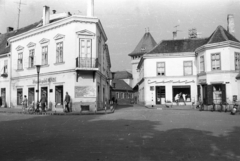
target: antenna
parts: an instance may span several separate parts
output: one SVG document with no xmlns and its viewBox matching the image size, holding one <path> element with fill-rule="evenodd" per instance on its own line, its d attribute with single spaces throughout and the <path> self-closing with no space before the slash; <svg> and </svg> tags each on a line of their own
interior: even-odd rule
<svg viewBox="0 0 240 161">
<path fill-rule="evenodd" d="M 25 3 L 21 3 L 21 1 L 21 0 L 20 1 L 20 2 L 14 2 L 17 3 L 19 5 L 18 8 L 18 20 L 17 29 L 19 29 L 19 26 L 20 16 L 21 8 L 20 10 L 22 4 L 23 5 L 27 5 Z"/>
</svg>

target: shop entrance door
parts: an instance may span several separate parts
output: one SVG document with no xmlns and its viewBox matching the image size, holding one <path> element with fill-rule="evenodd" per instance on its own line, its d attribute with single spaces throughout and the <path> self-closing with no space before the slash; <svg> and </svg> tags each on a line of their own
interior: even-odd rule
<svg viewBox="0 0 240 161">
<path fill-rule="evenodd" d="M 48 105 L 48 87 L 41 87 L 41 98 L 40 99 L 45 95 L 47 102 Z"/>
<path fill-rule="evenodd" d="M 55 101 L 57 106 L 61 105 L 62 107 L 63 103 L 63 86 L 62 85 L 60 86 L 55 86 Z"/>
<path fill-rule="evenodd" d="M 164 104 L 165 102 L 165 86 L 156 86 L 156 104 Z"/>
<path fill-rule="evenodd" d="M 33 94 L 35 94 L 34 89 L 34 88 L 28 88 L 28 104 L 32 104 L 35 99 L 35 95 Z"/>
<path fill-rule="evenodd" d="M 2 106 L 5 107 L 6 103 L 6 88 L 1 88 L 1 94 L 2 102 Z"/>
</svg>

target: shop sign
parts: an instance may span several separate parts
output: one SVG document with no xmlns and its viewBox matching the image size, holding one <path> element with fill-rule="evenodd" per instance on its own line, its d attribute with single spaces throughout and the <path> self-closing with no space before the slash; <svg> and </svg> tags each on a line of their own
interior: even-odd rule
<svg viewBox="0 0 240 161">
<path fill-rule="evenodd" d="M 152 81 L 152 83 L 149 79 L 148 82 L 148 84 L 157 83 L 155 84 L 162 83 L 185 83 L 186 84 L 191 83 L 195 83 L 195 81 L 193 80 L 188 80 L 190 81 L 186 80 L 182 81 L 183 80 L 177 80 L 175 81 L 171 80 L 163 81 L 165 80 L 161 81 Z"/>
<path fill-rule="evenodd" d="M 56 82 L 56 77 L 48 77 L 50 78 L 39 79 L 39 84 L 43 84 L 47 83 Z M 38 82 L 35 80 L 33 80 L 33 84 L 37 84 Z"/>
<path fill-rule="evenodd" d="M 200 84 L 206 84 L 207 80 L 206 82 L 206 79 L 199 79 L 198 82 Z"/>
</svg>

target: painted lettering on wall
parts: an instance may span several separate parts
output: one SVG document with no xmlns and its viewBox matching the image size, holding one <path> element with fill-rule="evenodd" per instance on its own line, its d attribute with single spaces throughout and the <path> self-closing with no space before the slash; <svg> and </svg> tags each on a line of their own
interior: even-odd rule
<svg viewBox="0 0 240 161">
<path fill-rule="evenodd" d="M 96 97 L 96 87 L 90 86 L 75 86 L 75 98 L 88 97 Z"/>
<path fill-rule="evenodd" d="M 157 83 L 155 84 L 162 83 L 185 83 L 186 84 L 191 83 L 195 83 L 195 81 L 193 80 L 190 81 L 186 80 L 183 81 L 179 80 L 175 81 L 171 80 L 166 81 L 162 80 L 164 81 L 152 81 L 151 83 L 151 80 L 148 80 L 148 84 Z"/>
<path fill-rule="evenodd" d="M 56 82 L 56 77 L 48 77 L 50 78 L 39 79 L 39 84 L 43 84 L 47 83 Z M 33 84 L 37 84 L 38 83 L 37 80 L 33 80 Z"/>
</svg>

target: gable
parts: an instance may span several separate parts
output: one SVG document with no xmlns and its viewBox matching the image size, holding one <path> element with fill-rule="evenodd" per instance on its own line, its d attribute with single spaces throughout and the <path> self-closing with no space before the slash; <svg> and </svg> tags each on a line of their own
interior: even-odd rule
<svg viewBox="0 0 240 161">
<path fill-rule="evenodd" d="M 84 30 L 83 30 L 76 32 L 77 35 L 90 36 L 95 36 L 95 33 L 92 32 L 86 29 Z"/>
</svg>

